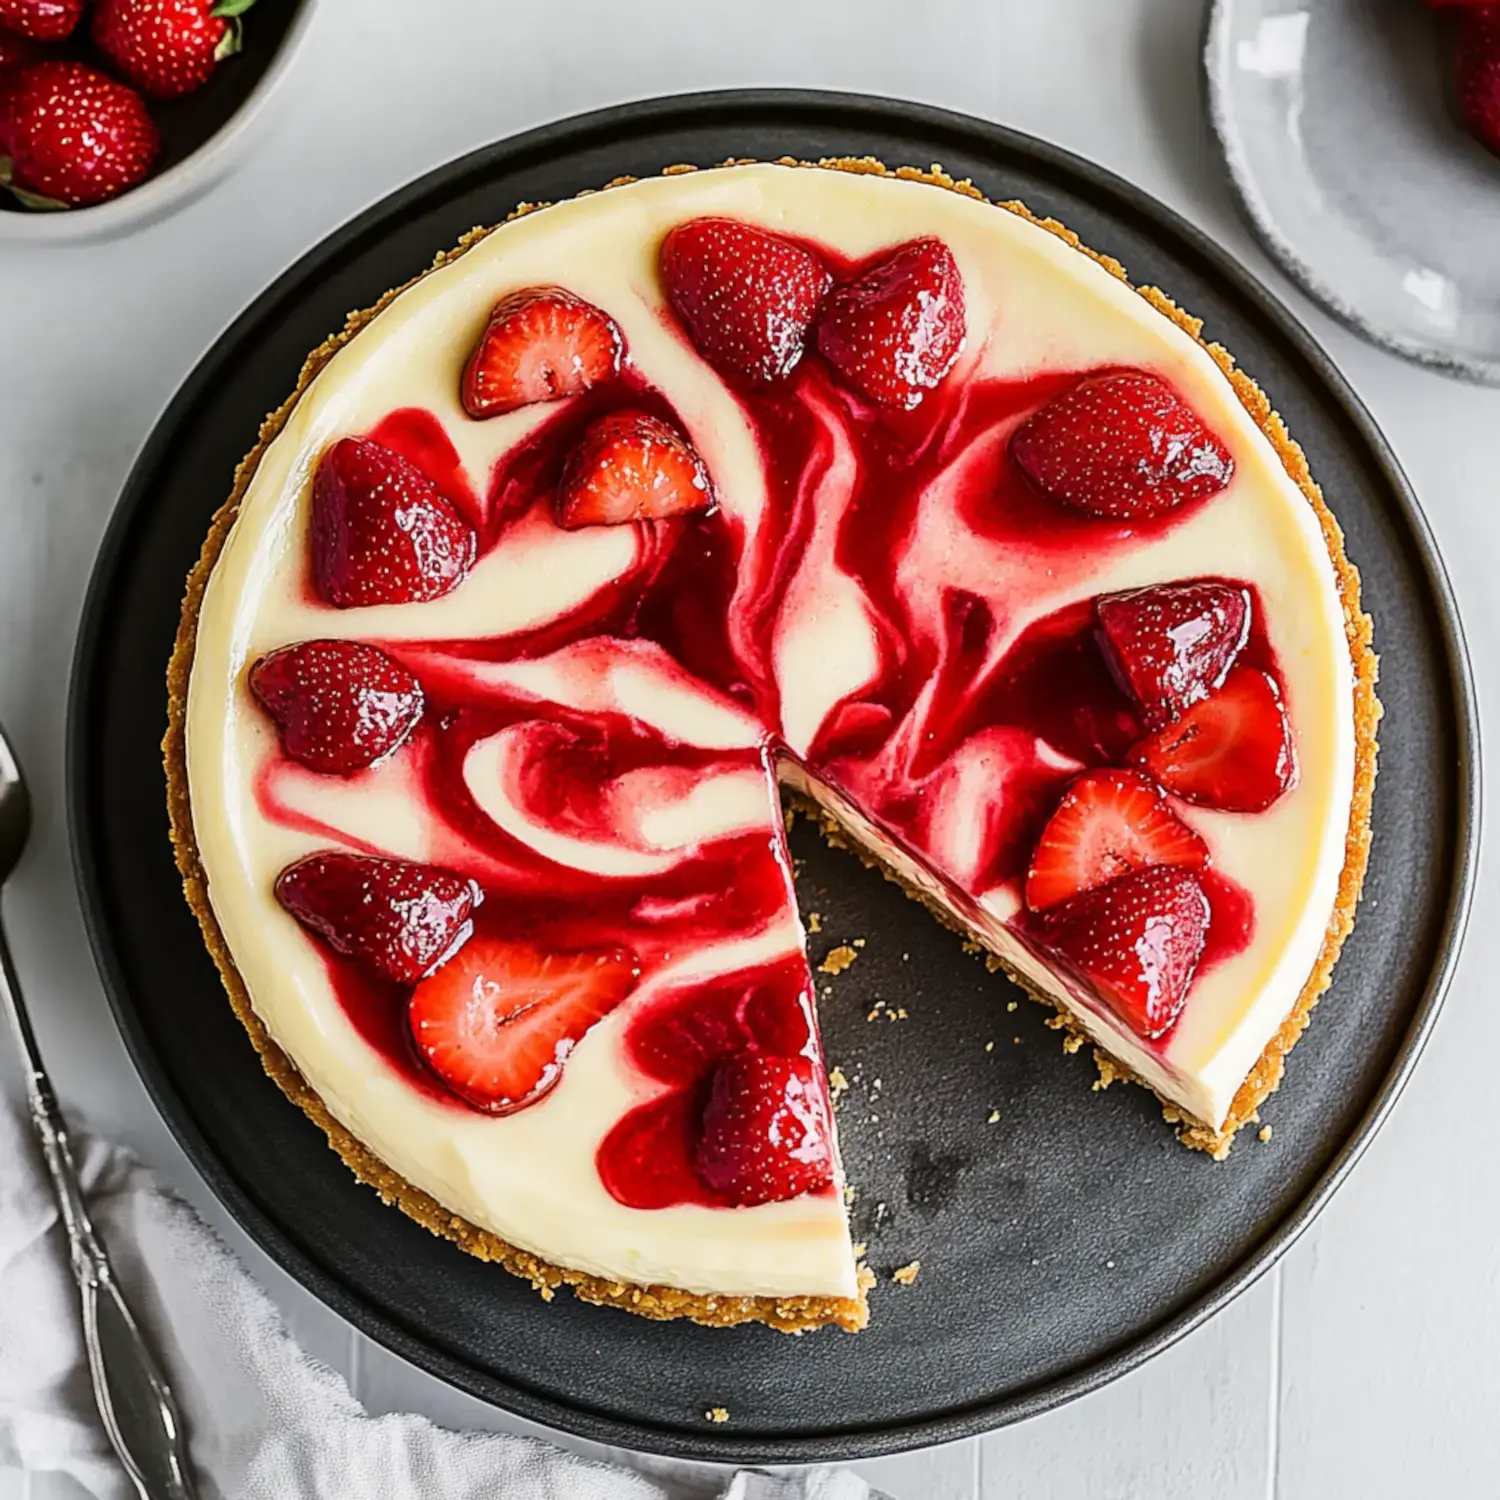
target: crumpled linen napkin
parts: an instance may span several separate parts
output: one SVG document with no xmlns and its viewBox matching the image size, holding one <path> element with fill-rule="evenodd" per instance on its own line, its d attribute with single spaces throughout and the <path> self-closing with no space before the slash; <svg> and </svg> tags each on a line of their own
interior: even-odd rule
<svg viewBox="0 0 1500 1500">
<path fill-rule="evenodd" d="M 312 1359 L 295 1344 L 272 1302 L 190 1205 L 166 1190 L 126 1151 L 79 1132 L 72 1141 L 90 1208 L 124 1288 L 168 1370 L 191 1438 L 192 1458 L 204 1500 L 543 1500 L 692 1500 L 721 1490 L 723 1500 L 883 1500 L 861 1480 L 847 1471 L 817 1470 L 775 1475 L 746 1472 L 715 1482 L 710 1469 L 684 1467 L 682 1480 L 603 1466 L 518 1435 L 453 1432 L 414 1414 L 368 1415 L 338 1373 Z M 65 1240 L 42 1162 L 25 1116 L 0 1099 L 0 1468 L 67 1473 L 95 1500 L 133 1500 L 134 1490 L 111 1454 L 93 1403 Z"/>
</svg>

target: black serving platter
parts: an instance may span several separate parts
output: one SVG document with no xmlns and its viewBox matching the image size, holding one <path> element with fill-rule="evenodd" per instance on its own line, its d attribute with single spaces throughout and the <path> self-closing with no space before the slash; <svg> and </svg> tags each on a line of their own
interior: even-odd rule
<svg viewBox="0 0 1500 1500">
<path fill-rule="evenodd" d="M 1329 360 L 1263 287 L 1193 227 L 1129 184 L 1052 146 L 977 119 L 885 100 L 825 93 L 753 91 L 661 99 L 564 121 L 474 153 L 395 193 L 305 257 L 251 306 L 193 372 L 139 458 L 101 553 L 85 613 L 72 686 L 68 783 L 75 857 L 97 959 L 129 1050 L 163 1114 L 199 1170 L 247 1232 L 307 1287 L 369 1335 L 432 1373 L 498 1406 L 592 1439 L 690 1457 L 757 1462 L 826 1460 L 876 1454 L 970 1435 L 1045 1410 L 1118 1376 L 1171 1343 L 1247 1287 L 1308 1226 L 1389 1111 L 1431 1028 L 1457 948 L 1472 881 L 1479 767 L 1472 690 L 1453 602 L 1424 519 L 1389 449 Z M 823 946 L 858 935 L 868 942 L 822 1007 L 828 1053 L 855 1082 L 840 1111 L 857 1231 L 881 1277 L 869 1330 L 854 1339 L 831 1330 L 795 1340 L 755 1327 L 727 1331 L 655 1324 L 560 1296 L 552 1304 L 379 1204 L 268 1080 L 229 1008 L 180 893 L 168 846 L 159 743 L 166 715 L 164 680 L 185 576 L 262 418 L 292 389 L 305 352 L 476 224 L 497 221 L 519 201 L 553 199 L 678 162 L 874 154 L 889 164 L 942 164 L 996 198 L 1020 197 L 1199 313 L 1269 392 L 1303 445 L 1342 521 L 1377 624 L 1385 708 L 1373 856 L 1362 914 L 1328 995 L 1269 1109 L 1275 1144 L 1246 1139 L 1221 1166 L 1178 1145 L 1144 1090 L 1093 1091 L 1088 1054 L 1067 1057 L 1037 1007 L 1023 1002 L 899 892 L 804 829 L 794 838 L 805 908 L 821 913 Z M 891 1269 L 920 1256 L 916 1285 L 892 1286 Z M 866 1021 L 877 997 L 909 1019 Z M 731 1421 L 710 1426 L 704 1408 L 723 1405 Z"/>
</svg>

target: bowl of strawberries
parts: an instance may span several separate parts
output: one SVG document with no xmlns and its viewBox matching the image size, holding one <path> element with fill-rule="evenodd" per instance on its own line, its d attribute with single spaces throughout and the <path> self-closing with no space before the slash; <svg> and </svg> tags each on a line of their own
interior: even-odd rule
<svg viewBox="0 0 1500 1500">
<path fill-rule="evenodd" d="M 0 240 L 53 244 L 102 238 L 151 222 L 197 197 L 231 166 L 248 128 L 285 73 L 311 18 L 314 0 L 0 0 Z"/>
</svg>

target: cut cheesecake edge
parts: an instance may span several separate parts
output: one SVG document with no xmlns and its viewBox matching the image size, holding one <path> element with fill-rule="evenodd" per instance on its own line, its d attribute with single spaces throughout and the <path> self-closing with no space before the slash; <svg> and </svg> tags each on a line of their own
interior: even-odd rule
<svg viewBox="0 0 1500 1500">
<path fill-rule="evenodd" d="M 585 1301 L 614 1305 L 653 1319 L 687 1318 L 712 1327 L 756 1321 L 789 1333 L 830 1324 L 855 1332 L 868 1321 L 866 1295 L 875 1278 L 861 1265 L 856 1297 L 721 1296 L 612 1280 L 554 1264 L 462 1218 L 401 1176 L 343 1126 L 270 1035 L 253 1006 L 212 907 L 194 831 L 186 764 L 187 701 L 200 610 L 208 582 L 261 458 L 327 361 L 420 276 L 348 318 L 344 328 L 308 356 L 293 395 L 262 424 L 258 444 L 239 466 L 230 498 L 218 511 L 188 583 L 168 677 L 169 723 L 163 743 L 173 848 L 188 900 L 231 1000 L 270 1077 L 324 1132 L 332 1147 L 359 1179 L 429 1230 L 531 1282 L 547 1298 L 564 1285 Z M 1336 898 L 1316 963 L 1294 1005 L 1241 1086 L 1220 1126 L 1195 1118 L 1160 1094 L 1165 1112 L 1184 1142 L 1219 1159 L 1281 1081 L 1286 1057 L 1306 1027 L 1352 925 L 1367 864 L 1379 718 L 1372 622 L 1360 607 L 1358 574 L 1344 553 L 1342 532 L 1309 471 L 1304 455 L 1259 387 L 1237 367 L 1226 350 L 1201 338 L 1201 324 L 1153 287 L 1134 289 L 1209 353 L 1317 516 L 1335 573 L 1352 667 L 1355 765 L 1344 861 Z M 986 947 L 991 961 L 1035 998 L 1054 1008 L 1070 1037 L 1095 1041 L 1102 1085 L 1124 1077 L 1151 1085 L 1085 1033 L 1067 1004 L 1015 968 L 986 931 L 965 920 L 915 873 L 895 866 L 819 788 L 799 783 L 795 770 L 784 765 L 781 778 L 792 801 L 815 815 L 829 838 L 885 873 L 948 926 Z M 922 182 L 986 202 L 978 189 L 934 169 L 888 168 L 873 159 L 830 159 L 814 163 L 783 159 L 776 165 L 893 177 Z M 1038 218 L 1017 201 L 995 204 L 1054 234 L 1131 286 L 1120 263 L 1092 251 L 1056 220 Z M 435 259 L 431 271 L 446 266 L 493 231 L 480 227 Z M 549 206 L 523 203 L 509 219 Z M 636 179 L 620 177 L 606 187 L 622 186 Z M 663 176 L 697 170 L 679 165 Z"/>
</svg>

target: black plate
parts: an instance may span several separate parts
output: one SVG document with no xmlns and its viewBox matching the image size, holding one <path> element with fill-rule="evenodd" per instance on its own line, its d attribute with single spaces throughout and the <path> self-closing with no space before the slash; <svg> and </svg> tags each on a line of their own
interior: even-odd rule
<svg viewBox="0 0 1500 1500">
<path fill-rule="evenodd" d="M 158 1105 L 196 1166 L 249 1234 L 305 1285 L 368 1334 L 422 1367 L 499 1406 L 593 1439 L 685 1456 L 770 1462 L 858 1457 L 970 1435 L 1051 1407 L 1135 1367 L 1245 1289 L 1308 1225 L 1391 1107 L 1430 1029 L 1456 949 L 1471 883 L 1479 763 L 1470 682 L 1453 603 L 1426 525 L 1392 455 L 1343 380 L 1278 302 L 1192 227 L 1128 184 L 1055 148 L 978 120 L 883 100 L 818 93 L 745 92 L 652 101 L 549 126 L 452 163 L 384 201 L 293 267 L 242 316 L 192 374 L 139 460 L 102 551 L 86 610 L 73 683 L 69 756 L 74 849 L 99 964 L 126 1041 Z M 1374 853 L 1361 921 L 1274 1105 L 1275 1145 L 1245 1141 L 1222 1166 L 1180 1148 L 1144 1090 L 1093 1091 L 1089 1056 L 1066 1057 L 1035 1005 L 1008 1011 L 1012 992 L 893 888 L 802 831 L 804 905 L 823 914 L 821 944 L 865 934 L 869 943 L 823 1009 L 828 1052 L 858 1083 L 842 1104 L 843 1141 L 858 1196 L 854 1224 L 882 1275 L 869 1331 L 852 1339 L 831 1330 L 794 1341 L 757 1327 L 726 1331 L 650 1323 L 561 1296 L 552 1304 L 380 1205 L 266 1078 L 227 1004 L 179 890 L 168 850 L 158 743 L 166 715 L 163 681 L 185 575 L 262 417 L 292 389 L 305 351 L 474 225 L 499 220 L 518 200 L 559 199 L 624 173 L 653 174 L 668 163 L 872 153 L 891 164 L 942 162 L 993 197 L 1021 196 L 1201 315 L 1275 398 L 1337 508 L 1379 629 L 1385 709 Z M 890 1286 L 888 1272 L 917 1256 L 924 1268 L 914 1287 Z M 907 1021 L 865 1020 L 874 996 L 908 1010 Z M 702 1412 L 722 1403 L 732 1421 L 710 1427 Z"/>
</svg>

